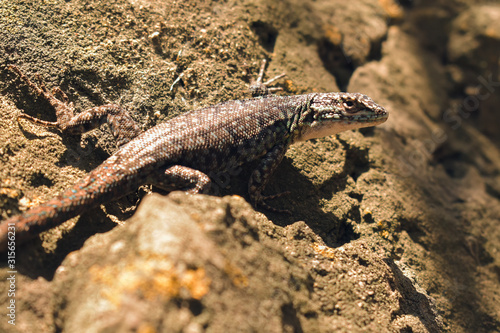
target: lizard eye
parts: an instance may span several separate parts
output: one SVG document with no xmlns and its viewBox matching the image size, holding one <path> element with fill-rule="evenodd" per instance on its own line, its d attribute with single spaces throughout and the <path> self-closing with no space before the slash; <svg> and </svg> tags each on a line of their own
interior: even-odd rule
<svg viewBox="0 0 500 333">
<path fill-rule="evenodd" d="M 349 101 L 345 101 L 343 104 L 346 109 L 349 110 L 354 108 L 356 104 L 351 100 L 347 100 Z"/>
</svg>

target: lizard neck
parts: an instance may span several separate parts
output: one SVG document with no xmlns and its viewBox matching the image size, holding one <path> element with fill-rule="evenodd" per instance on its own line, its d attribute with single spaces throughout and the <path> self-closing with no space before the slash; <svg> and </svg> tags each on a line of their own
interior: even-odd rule
<svg viewBox="0 0 500 333">
<path fill-rule="evenodd" d="M 305 127 L 309 127 L 313 119 L 313 112 L 311 108 L 311 104 L 314 98 L 318 94 L 314 93 L 300 96 L 302 100 L 297 102 L 297 106 L 293 110 L 292 116 L 290 120 L 289 126 L 290 136 L 290 145 L 298 141 L 304 141 L 302 138 L 302 132 Z"/>
</svg>

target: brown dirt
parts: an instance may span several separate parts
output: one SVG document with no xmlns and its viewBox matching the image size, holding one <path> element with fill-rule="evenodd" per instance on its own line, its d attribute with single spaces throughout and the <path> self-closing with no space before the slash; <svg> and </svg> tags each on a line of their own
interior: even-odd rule
<svg viewBox="0 0 500 333">
<path fill-rule="evenodd" d="M 14 63 L 31 77 L 37 71 L 50 88 L 60 86 L 80 110 L 111 101 L 126 106 L 144 129 L 188 110 L 246 96 L 246 86 L 255 75 L 262 58 L 269 58 L 268 78 L 286 71 L 285 94 L 344 90 L 364 92 L 390 111 L 389 122 L 377 127 L 293 145 L 267 189 L 268 193 L 291 191 L 291 195 L 276 200 L 276 207 L 292 210 L 291 216 L 255 211 L 239 198 L 188 197 L 174 192 L 166 198 L 146 198 L 141 213 L 127 221 L 150 188 L 145 186 L 127 197 L 92 210 L 42 235 L 41 239 L 16 250 L 16 327 L 2 315 L 0 330 L 8 332 L 111 331 L 173 331 L 368 332 L 489 332 L 500 331 L 500 158 L 498 128 L 500 30 L 497 3 L 466 0 L 419 1 L 361 0 L 273 1 L 37 1 L 6 0 L 0 3 L 0 163 L 0 215 L 5 218 L 55 195 L 103 161 L 116 147 L 106 126 L 79 137 L 69 137 L 16 120 L 19 111 L 53 121 L 53 111 L 5 68 Z M 140 233 L 161 209 L 173 221 L 186 221 L 184 233 L 165 231 L 164 239 L 179 239 L 189 256 L 139 251 L 141 244 L 155 241 Z M 215 193 L 245 195 L 250 166 Z M 0 303 L 4 309 L 10 300 L 7 265 L 1 264 Z M 151 278 L 137 273 L 158 265 Z M 192 241 L 181 242 L 187 232 L 194 234 Z"/>
</svg>

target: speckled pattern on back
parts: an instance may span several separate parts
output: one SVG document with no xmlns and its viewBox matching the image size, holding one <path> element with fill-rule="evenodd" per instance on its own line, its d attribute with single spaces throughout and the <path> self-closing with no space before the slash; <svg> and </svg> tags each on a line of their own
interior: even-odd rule
<svg viewBox="0 0 500 333">
<path fill-rule="evenodd" d="M 243 100 L 234 100 L 186 113 L 158 125 L 140 134 L 139 127 L 122 107 L 112 104 L 93 108 L 73 116 L 73 105 L 68 103 L 66 95 L 56 88 L 55 92 L 63 97 L 60 101 L 42 85 L 35 85 L 14 66 L 10 66 L 12 70 L 41 96 L 55 107 L 57 122 L 45 122 L 24 114 L 19 116 L 44 126 L 58 127 L 64 132 L 78 133 L 94 128 L 104 120 L 109 123 L 113 133 L 121 145 L 120 149 L 71 188 L 53 199 L 22 214 L 10 218 L 0 224 L 0 249 L 6 249 L 8 231 L 15 231 L 17 244 L 82 213 L 89 208 L 122 196 L 135 190 L 142 184 L 154 184 L 163 188 L 187 190 L 192 193 L 207 192 L 211 188 L 210 175 L 227 171 L 254 160 L 261 161 L 249 179 L 249 194 L 253 204 L 274 210 L 264 201 L 274 196 L 265 197 L 261 194 L 271 175 L 282 159 L 289 146 L 296 141 L 338 133 L 344 130 L 376 125 L 385 121 L 388 116 L 385 109 L 375 103 L 367 96 L 356 93 L 317 93 L 293 96 L 266 96 Z"/>
</svg>

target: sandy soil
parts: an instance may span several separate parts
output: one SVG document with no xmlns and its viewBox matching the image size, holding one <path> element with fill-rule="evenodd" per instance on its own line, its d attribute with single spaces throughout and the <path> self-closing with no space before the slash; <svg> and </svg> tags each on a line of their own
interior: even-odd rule
<svg viewBox="0 0 500 333">
<path fill-rule="evenodd" d="M 231 1 L 38 1 L 4 0 L 0 4 L 0 212 L 3 219 L 57 194 L 105 160 L 117 148 L 106 125 L 77 138 L 15 120 L 20 111 L 48 120 L 56 119 L 51 107 L 36 97 L 6 66 L 14 63 L 31 77 L 38 72 L 49 88 L 60 86 L 79 110 L 109 102 L 122 103 L 145 129 L 184 112 L 223 101 L 248 97 L 246 90 L 264 57 L 269 59 L 268 78 L 286 71 L 282 95 L 343 90 L 364 92 L 390 111 L 389 122 L 377 127 L 293 145 L 267 188 L 268 193 L 290 191 L 291 195 L 275 200 L 276 207 L 293 211 L 291 216 L 254 209 L 245 202 L 247 181 L 252 165 L 227 181 L 221 178 L 212 196 L 187 196 L 178 192 L 159 197 L 148 185 L 116 201 L 95 208 L 16 250 L 15 297 L 9 297 L 10 275 L 4 254 L 0 268 L 1 331 L 10 332 L 265 332 L 500 332 L 500 137 L 498 133 L 500 93 L 500 6 L 489 1 L 455 0 L 428 1 L 354 0 L 281 1 L 259 0 Z M 5 311 L 12 298 L 16 303 L 15 327 L 9 323 Z"/>
</svg>

